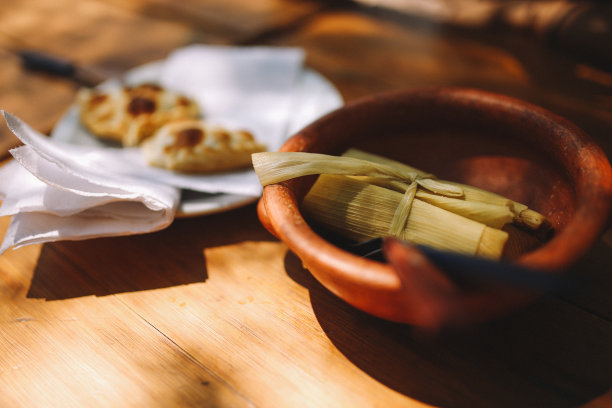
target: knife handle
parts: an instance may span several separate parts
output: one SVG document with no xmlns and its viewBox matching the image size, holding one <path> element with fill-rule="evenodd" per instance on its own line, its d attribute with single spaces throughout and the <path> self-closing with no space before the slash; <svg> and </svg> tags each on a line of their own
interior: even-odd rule
<svg viewBox="0 0 612 408">
<path fill-rule="evenodd" d="M 20 51 L 19 53 L 23 66 L 27 69 L 65 77 L 72 77 L 76 71 L 74 64 L 67 60 L 36 51 Z"/>
</svg>

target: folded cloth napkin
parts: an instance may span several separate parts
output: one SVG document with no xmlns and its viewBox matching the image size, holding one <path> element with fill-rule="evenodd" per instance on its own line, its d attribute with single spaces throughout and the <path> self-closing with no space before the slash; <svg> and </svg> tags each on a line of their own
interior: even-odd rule
<svg viewBox="0 0 612 408">
<path fill-rule="evenodd" d="M 165 228 L 173 221 L 180 198 L 180 189 L 185 188 L 202 192 L 243 194 L 257 197 L 262 190 L 254 171 L 250 170 L 207 176 L 182 175 L 147 166 L 138 148 L 111 148 L 89 143 L 79 143 L 74 134 L 78 130 L 63 126 L 49 138 L 39 133 L 13 115 L 3 112 L 8 127 L 23 142 L 23 146 L 10 150 L 15 159 L 0 169 L 0 216 L 13 215 L 0 252 L 30 244 L 62 240 L 78 240 L 106 236 L 116 236 L 150 232 Z M 267 145 L 269 150 L 277 150 L 286 138 L 292 111 L 296 106 L 295 88 L 303 69 L 303 51 L 295 48 L 198 46 L 186 47 L 173 52 L 154 73 L 162 85 L 193 97 L 201 104 L 206 119 L 230 127 L 238 127 L 251 130 L 257 139 Z M 325 110 L 336 108 L 339 102 L 334 100 Z"/>
<path fill-rule="evenodd" d="M 122 158 L 120 149 L 109 149 L 108 153 L 95 148 L 56 143 L 31 128 L 16 117 L 3 112 L 7 125 L 24 144 L 10 151 L 15 159 L 0 169 L 0 197 L 2 201 L 0 216 L 13 215 L 1 247 L 0 253 L 14 247 L 63 239 L 84 239 L 101 236 L 134 234 L 157 230 L 165 227 L 171 223 L 180 198 L 180 192 L 176 187 L 130 176 L 113 170 L 113 165 L 121 168 Z"/>
</svg>

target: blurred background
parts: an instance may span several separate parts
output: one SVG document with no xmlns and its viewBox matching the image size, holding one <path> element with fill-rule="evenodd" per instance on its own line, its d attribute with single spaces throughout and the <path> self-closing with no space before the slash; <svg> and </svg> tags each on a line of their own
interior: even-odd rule
<svg viewBox="0 0 612 408">
<path fill-rule="evenodd" d="M 468 86 L 509 94 L 546 107 L 574 121 L 599 141 L 609 156 L 612 151 L 609 133 L 612 128 L 612 7 L 606 2 L 569 1 L 423 0 L 348 0 L 320 1 L 264 0 L 255 2 L 242 0 L 79 0 L 21 0 L 0 11 L 0 96 L 3 109 L 14 113 L 46 133 L 72 102 L 77 88 L 111 76 L 117 76 L 137 65 L 163 58 L 175 48 L 194 43 L 238 45 L 260 44 L 302 46 L 307 52 L 307 63 L 334 83 L 347 101 L 372 93 L 415 86 L 442 85 Z M 41 52 L 76 65 L 79 74 L 68 79 L 24 69 L 20 54 L 23 50 Z M 1 135 L 6 144 L 13 140 L 4 126 Z"/>
<path fill-rule="evenodd" d="M 13 112 L 43 131 L 49 131 L 57 119 L 72 102 L 76 87 L 110 76 L 115 76 L 137 65 L 162 58 L 175 48 L 193 43 L 245 45 L 250 44 L 293 45 L 306 48 L 308 65 L 322 73 L 336 85 L 347 101 L 375 92 L 424 85 L 451 85 L 476 87 L 513 95 L 544 106 L 573 120 L 601 141 L 608 155 L 611 151 L 608 133 L 612 126 L 612 75 L 611 6 L 606 2 L 568 1 L 420 0 L 345 0 L 327 1 L 305 0 L 263 0 L 254 2 L 242 0 L 57 0 L 18 0 L 0 11 L 0 95 L 3 109 Z M 56 78 L 24 69 L 19 53 L 26 50 L 42 52 L 76 64 L 82 74 L 77 79 Z M 1 128 L 3 139 L 9 138 L 6 128 Z"/>
</svg>

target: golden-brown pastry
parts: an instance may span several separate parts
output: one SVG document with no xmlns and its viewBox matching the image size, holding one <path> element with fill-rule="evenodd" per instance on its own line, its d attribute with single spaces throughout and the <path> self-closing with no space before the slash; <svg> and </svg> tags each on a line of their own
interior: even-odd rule
<svg viewBox="0 0 612 408">
<path fill-rule="evenodd" d="M 197 104 L 189 98 L 173 92 L 154 84 L 145 83 L 137 86 L 126 86 L 111 90 L 81 89 L 76 97 L 80 110 L 80 119 L 83 125 L 97 137 L 117 141 L 126 146 L 136 146 L 149 137 L 160 127 L 173 120 L 188 118 L 198 118 L 200 114 Z"/>
<path fill-rule="evenodd" d="M 266 147 L 256 141 L 251 133 L 243 130 L 232 131 L 216 126 L 212 126 L 201 120 L 184 120 L 170 123 L 162 127 L 151 137 L 143 143 L 143 151 L 146 161 L 151 165 L 181 172 L 215 172 L 247 167 L 251 165 L 251 153 L 265 151 Z"/>
</svg>

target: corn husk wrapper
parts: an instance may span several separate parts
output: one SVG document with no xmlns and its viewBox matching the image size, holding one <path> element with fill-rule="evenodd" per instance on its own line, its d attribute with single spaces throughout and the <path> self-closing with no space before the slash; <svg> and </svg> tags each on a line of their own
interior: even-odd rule
<svg viewBox="0 0 612 408">
<path fill-rule="evenodd" d="M 499 195 L 475 187 L 454 182 L 438 180 L 432 175 L 415 168 L 390 159 L 350 148 L 343 156 L 296 152 L 271 152 L 257 153 L 252 156 L 254 168 L 263 186 L 307 175 L 320 175 L 302 203 L 304 212 L 312 219 L 346 237 L 358 241 L 390 235 L 419 244 L 427 245 L 444 250 L 496 258 L 501 257 L 510 235 L 509 252 L 517 252 L 527 242 L 517 229 L 504 228 L 513 223 L 533 229 L 538 229 L 547 222 L 543 216 L 524 205 Z"/>
<path fill-rule="evenodd" d="M 376 185 L 388 188 L 404 193 L 414 181 L 420 188 L 415 192 L 418 198 L 429 203 L 495 228 L 500 228 L 504 225 L 517 219 L 519 214 L 527 207 L 496 194 L 472 187 L 451 182 L 435 180 L 433 175 L 395 161 L 371 154 L 352 149 L 340 157 L 321 154 L 294 152 L 267 152 L 252 155 L 254 167 L 263 186 L 301 176 L 319 174 L 333 174 L 350 175 Z"/>
<path fill-rule="evenodd" d="M 508 236 L 504 231 L 491 228 L 483 224 L 458 215 L 416 198 L 412 202 L 409 212 L 404 223 L 390 228 L 398 217 L 397 213 L 405 210 L 401 204 L 404 198 L 404 194 L 368 183 L 351 177 L 324 174 L 320 176 L 304 199 L 302 206 L 304 212 L 309 218 L 350 239 L 361 241 L 377 237 L 392 235 L 411 242 L 450 251 L 499 259 Z"/>
<path fill-rule="evenodd" d="M 547 227 L 548 222 L 545 217 L 537 212 L 530 209 L 526 205 L 509 199 L 500 195 L 472 186 L 450 181 L 444 181 L 444 183 L 461 188 L 464 193 L 464 197 L 465 201 L 483 203 L 489 205 L 494 205 L 506 207 L 511 211 L 513 221 L 518 224 L 533 230 L 537 229 L 543 226 Z M 381 156 L 355 149 L 349 149 L 342 156 L 379 163 L 394 168 L 399 171 L 411 172 L 421 176 L 429 175 L 426 172 L 400 162 Z M 499 226 L 486 223 L 489 225 L 494 226 L 499 228 Z"/>
<path fill-rule="evenodd" d="M 513 220 L 514 214 L 510 208 L 510 199 L 498 200 L 493 204 L 475 200 L 467 201 L 464 186 L 437 180 L 431 175 L 410 167 L 376 162 L 358 157 L 342 157 L 311 153 L 289 152 L 267 152 L 253 154 L 253 164 L 262 184 L 267 185 L 302 176 L 321 174 L 302 203 L 304 213 L 314 220 L 348 238 L 360 241 L 382 236 L 392 235 L 418 244 L 422 244 L 445 250 L 497 258 L 501 256 L 509 234 L 498 229 Z"/>
</svg>

